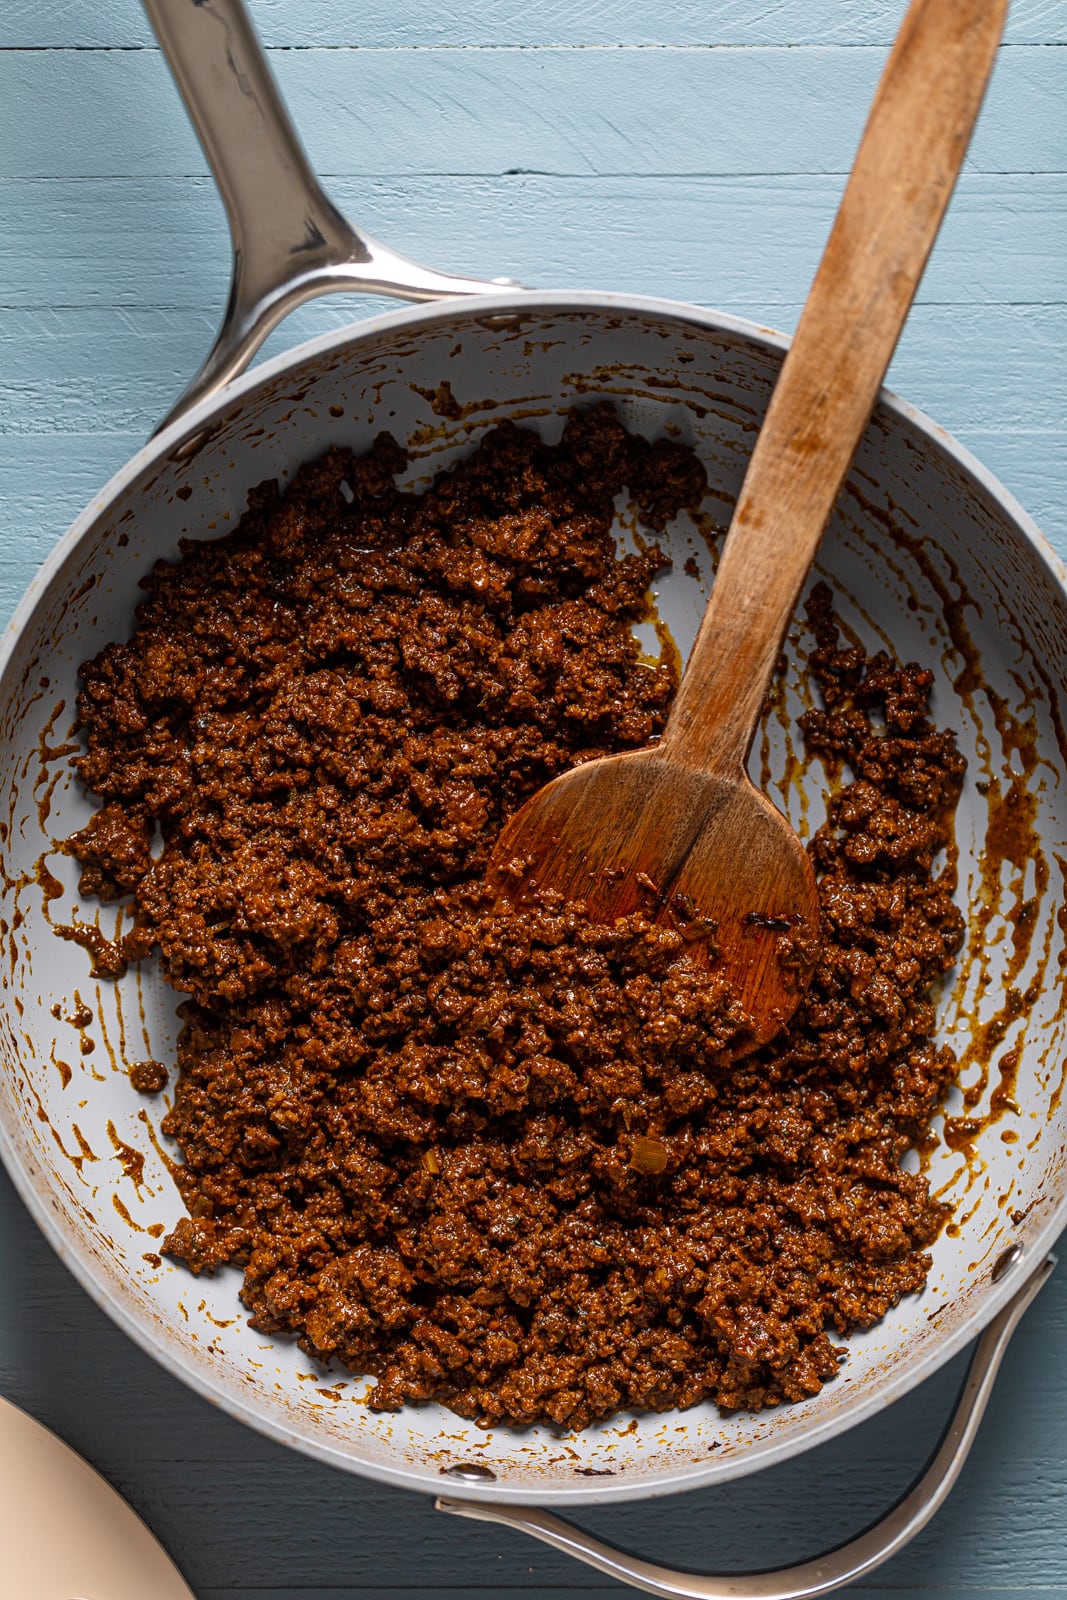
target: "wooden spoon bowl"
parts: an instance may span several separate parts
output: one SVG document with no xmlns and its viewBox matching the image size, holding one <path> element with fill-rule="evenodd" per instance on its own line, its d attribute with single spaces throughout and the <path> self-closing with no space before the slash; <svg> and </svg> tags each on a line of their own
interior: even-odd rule
<svg viewBox="0 0 1067 1600">
<path fill-rule="evenodd" d="M 592 920 L 606 925 L 638 911 L 678 930 L 695 956 L 722 967 L 738 1004 L 752 1018 L 737 1045 L 748 1050 L 772 1037 L 790 1017 L 806 983 L 819 930 L 819 897 L 809 855 L 789 823 L 740 768 L 730 774 L 699 770 L 673 762 L 669 748 L 657 747 L 588 762 L 567 772 L 538 792 L 509 820 L 494 850 L 490 879 L 499 901 L 520 905 L 544 888 L 584 903 Z"/>
</svg>

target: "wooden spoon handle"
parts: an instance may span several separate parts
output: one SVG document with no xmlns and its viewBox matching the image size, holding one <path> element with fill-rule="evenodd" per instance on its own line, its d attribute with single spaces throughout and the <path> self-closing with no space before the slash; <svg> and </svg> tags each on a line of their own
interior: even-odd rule
<svg viewBox="0 0 1067 1600">
<path fill-rule="evenodd" d="M 713 589 L 661 745 L 668 759 L 703 769 L 733 770 L 745 761 L 771 675 L 801 589 L 881 385 L 961 166 L 1002 32 L 1009 0 L 913 0 L 880 82 L 840 208 L 748 467 Z"/>
</svg>

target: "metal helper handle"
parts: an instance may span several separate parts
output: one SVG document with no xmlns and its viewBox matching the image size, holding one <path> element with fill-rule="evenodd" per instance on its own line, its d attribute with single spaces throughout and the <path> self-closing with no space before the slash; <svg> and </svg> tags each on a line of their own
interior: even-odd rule
<svg viewBox="0 0 1067 1600">
<path fill-rule="evenodd" d="M 870 1574 L 899 1551 L 925 1526 L 942 1504 L 958 1478 L 973 1443 L 1005 1351 L 1019 1321 L 1052 1272 L 1056 1258 L 1049 1255 L 991 1323 L 979 1340 L 958 1404 L 941 1443 L 919 1480 L 889 1514 L 856 1538 L 822 1557 L 787 1568 L 754 1574 L 714 1577 L 675 1571 L 618 1551 L 570 1524 L 540 1510 L 438 1497 L 434 1503 L 438 1510 L 523 1531 L 627 1585 L 668 1600 L 812 1600 Z"/>
<path fill-rule="evenodd" d="M 240 374 L 273 328 L 297 306 L 326 293 L 358 291 L 417 301 L 494 292 L 517 285 L 510 279 L 481 280 L 435 272 L 395 253 L 349 223 L 324 192 L 311 169 L 242 0 L 143 0 L 144 8 L 181 93 L 218 186 L 229 219 L 234 255 L 229 301 L 215 342 L 202 368 L 160 426 L 166 426 Z"/>
</svg>

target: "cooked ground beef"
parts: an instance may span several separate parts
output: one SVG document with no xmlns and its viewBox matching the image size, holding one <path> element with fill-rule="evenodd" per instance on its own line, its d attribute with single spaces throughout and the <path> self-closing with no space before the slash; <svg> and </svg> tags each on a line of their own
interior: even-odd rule
<svg viewBox="0 0 1067 1600">
<path fill-rule="evenodd" d="M 739 1014 L 721 980 L 690 962 L 679 932 L 637 915 L 609 928 L 549 896 L 528 910 L 495 913 L 480 880 L 500 825 L 534 789 L 573 764 L 656 738 L 676 684 L 671 665 L 641 658 L 632 633 L 661 552 L 616 556 L 612 501 L 626 487 L 653 531 L 704 493 L 704 471 L 686 448 L 629 436 L 606 405 L 570 415 L 558 447 L 507 424 L 419 495 L 395 486 L 405 453 L 386 435 L 362 458 L 338 449 L 302 469 L 287 492 L 262 484 L 237 529 L 154 568 L 132 637 L 83 666 L 81 779 L 103 805 L 73 842 L 86 894 L 133 897 L 139 926 L 184 1002 L 175 1104 L 162 1123 L 185 1157 L 177 1180 L 188 1211 L 164 1244 L 195 1273 L 239 1262 L 254 1327 L 297 1335 L 308 1354 L 375 1375 L 374 1407 L 437 1400 L 478 1421 L 583 1427 L 622 1408 L 762 1407 L 816 1393 L 842 1359 L 834 1338 L 876 1322 L 903 1294 L 922 1288 L 943 1212 L 900 1159 L 926 1132 L 956 1069 L 951 1052 L 933 1043 L 932 985 L 952 964 L 964 931 L 939 854 L 948 842 L 964 762 L 926 716 L 931 673 L 841 645 L 825 587 L 809 605 L 821 708 L 801 719 L 806 749 L 852 777 L 837 784 L 811 849 L 820 884 L 824 942 L 809 990 L 789 1029 L 761 1052 L 730 1060 Z"/>
</svg>

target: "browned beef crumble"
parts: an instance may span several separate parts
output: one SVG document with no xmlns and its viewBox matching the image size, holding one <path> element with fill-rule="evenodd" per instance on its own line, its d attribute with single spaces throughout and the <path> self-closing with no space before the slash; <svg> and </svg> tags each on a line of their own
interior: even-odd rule
<svg viewBox="0 0 1067 1600">
<path fill-rule="evenodd" d="M 104 803 L 71 846 L 83 865 L 82 890 L 109 900 L 129 894 L 170 983 L 186 994 L 175 1104 L 162 1123 L 185 1157 L 177 1180 L 188 1211 L 164 1246 L 195 1273 L 238 1262 L 254 1327 L 297 1335 L 307 1353 L 376 1375 L 373 1406 L 437 1400 L 478 1421 L 583 1427 L 622 1408 L 761 1407 L 814 1394 L 839 1365 L 834 1337 L 871 1325 L 904 1294 L 922 1287 L 943 1213 L 900 1159 L 925 1134 L 956 1066 L 932 1041 L 931 987 L 961 946 L 962 922 L 934 860 L 948 841 L 964 762 L 926 716 L 931 673 L 840 645 L 825 587 L 808 607 L 817 645 L 809 666 L 825 706 L 801 719 L 807 750 L 850 770 L 812 844 L 826 937 L 810 989 L 790 1028 L 769 1047 L 730 1066 L 724 1051 L 740 1020 L 719 978 L 688 963 L 681 934 L 637 916 L 608 928 L 552 898 L 529 911 L 493 915 L 479 880 L 501 822 L 536 788 L 572 764 L 654 739 L 675 687 L 671 667 L 641 660 L 631 632 L 661 554 L 615 556 L 612 499 L 626 486 L 652 529 L 702 496 L 704 473 L 687 449 L 628 436 L 608 406 L 570 415 L 557 448 L 506 424 L 420 496 L 395 487 L 405 454 L 385 435 L 361 459 L 339 449 L 301 470 L 288 492 L 261 485 L 235 533 L 185 545 L 177 565 L 156 565 L 130 641 L 111 645 L 83 668 L 81 779 Z"/>
<path fill-rule="evenodd" d="M 167 1069 L 163 1064 L 155 1060 L 132 1062 L 127 1069 L 131 1085 L 140 1093 L 148 1095 L 158 1094 L 166 1087 L 168 1080 Z"/>
</svg>

